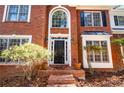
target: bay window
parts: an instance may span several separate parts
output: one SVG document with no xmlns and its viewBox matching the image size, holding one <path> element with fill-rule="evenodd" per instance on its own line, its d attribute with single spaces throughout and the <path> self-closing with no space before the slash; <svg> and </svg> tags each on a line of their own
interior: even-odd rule
<svg viewBox="0 0 124 93">
<path fill-rule="evenodd" d="M 112 60 L 111 47 L 110 40 L 111 34 L 110 36 L 107 32 L 103 31 L 103 32 L 98 31 L 100 32 L 94 31 L 86 31 L 81 35 L 82 39 L 82 50 L 83 48 L 82 52 L 83 56 L 82 54 L 83 63 L 83 67 L 85 68 L 89 68 L 88 65 L 88 61 L 90 62 L 92 67 L 95 68 L 111 68 L 113 67 Z M 96 51 L 92 49 L 87 51 L 87 50 L 84 48 L 88 46 L 97 46 L 102 48 L 102 50 Z"/>
</svg>

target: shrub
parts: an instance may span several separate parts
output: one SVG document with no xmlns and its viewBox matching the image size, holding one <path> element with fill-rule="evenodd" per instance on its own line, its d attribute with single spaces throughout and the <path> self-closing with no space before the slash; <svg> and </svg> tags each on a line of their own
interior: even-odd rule
<svg viewBox="0 0 124 93">
<path fill-rule="evenodd" d="M 1 54 L 2 57 L 8 59 L 8 58 L 12 60 L 12 62 L 17 62 L 17 61 L 22 63 L 23 70 L 25 73 L 25 77 L 29 77 L 27 78 L 31 77 L 31 78 L 35 76 L 36 75 L 38 70 L 39 70 L 39 66 L 37 65 L 42 65 L 45 61 L 45 64 L 50 57 L 50 54 L 47 49 L 44 48 L 38 45 L 30 43 L 26 43 L 26 44 L 19 46 L 15 46 L 11 47 L 8 49 L 4 50 Z"/>
</svg>

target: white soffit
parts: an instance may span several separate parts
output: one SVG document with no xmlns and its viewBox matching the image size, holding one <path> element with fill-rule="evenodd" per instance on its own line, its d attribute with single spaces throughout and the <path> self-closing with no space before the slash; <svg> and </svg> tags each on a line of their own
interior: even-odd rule
<svg viewBox="0 0 124 93">
<path fill-rule="evenodd" d="M 84 6 L 80 5 L 76 5 L 72 7 L 77 7 L 75 8 L 81 10 L 79 9 L 91 10 L 108 10 L 112 8 L 114 6 L 109 5 L 111 6 L 106 6 L 100 5 L 102 6 L 98 5 L 100 6 L 93 5 L 95 6 Z"/>
</svg>

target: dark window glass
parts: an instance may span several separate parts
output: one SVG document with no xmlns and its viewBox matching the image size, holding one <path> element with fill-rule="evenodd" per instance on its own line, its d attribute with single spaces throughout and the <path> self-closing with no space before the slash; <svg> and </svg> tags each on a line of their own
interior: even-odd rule
<svg viewBox="0 0 124 93">
<path fill-rule="evenodd" d="M 56 11 L 52 16 L 52 27 L 67 27 L 67 16 L 65 12 L 61 11 Z"/>
</svg>

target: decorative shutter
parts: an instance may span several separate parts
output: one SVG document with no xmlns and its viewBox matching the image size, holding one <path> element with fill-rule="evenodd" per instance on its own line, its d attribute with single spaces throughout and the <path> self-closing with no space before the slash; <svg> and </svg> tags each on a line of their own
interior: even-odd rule
<svg viewBox="0 0 124 93">
<path fill-rule="evenodd" d="M 80 22 L 81 26 L 85 26 L 84 21 L 84 12 L 81 12 L 80 15 Z"/>
<path fill-rule="evenodd" d="M 118 26 L 118 23 L 117 16 L 114 16 L 114 20 L 115 26 Z"/>
<path fill-rule="evenodd" d="M 106 27 L 107 26 L 107 22 L 106 15 L 105 11 L 100 12 L 102 13 L 102 18 L 103 26 Z"/>
</svg>

